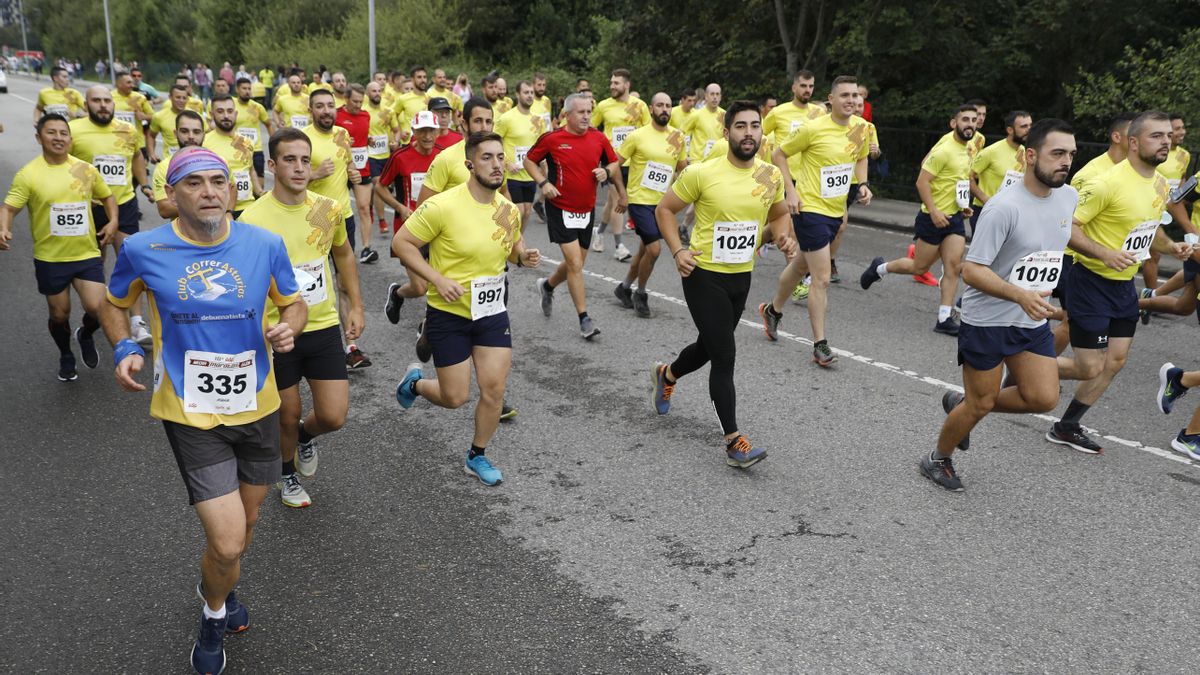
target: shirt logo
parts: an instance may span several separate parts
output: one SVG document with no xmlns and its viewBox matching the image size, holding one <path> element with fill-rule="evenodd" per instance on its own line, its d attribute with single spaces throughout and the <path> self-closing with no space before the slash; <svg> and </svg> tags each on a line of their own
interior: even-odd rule
<svg viewBox="0 0 1200 675">
<path fill-rule="evenodd" d="M 307 244 L 315 247 L 327 254 L 331 248 L 335 224 L 341 219 L 341 212 L 336 202 L 328 198 L 320 197 L 313 204 L 307 215 L 306 220 L 312 228 L 306 240 Z"/>
<path fill-rule="evenodd" d="M 189 264 L 185 269 L 185 275 L 179 278 L 177 284 L 177 295 L 182 300 L 194 299 L 209 302 L 216 300 L 231 292 L 235 293 L 237 298 L 243 298 L 245 294 L 245 286 L 239 272 L 230 264 L 214 260 L 203 260 Z"/>
<path fill-rule="evenodd" d="M 753 173 L 753 178 L 758 186 L 753 190 L 752 195 L 760 198 L 764 206 L 769 206 L 772 200 L 777 193 L 782 183 L 782 177 L 777 168 L 772 165 L 764 164 L 758 164 Z"/>
</svg>

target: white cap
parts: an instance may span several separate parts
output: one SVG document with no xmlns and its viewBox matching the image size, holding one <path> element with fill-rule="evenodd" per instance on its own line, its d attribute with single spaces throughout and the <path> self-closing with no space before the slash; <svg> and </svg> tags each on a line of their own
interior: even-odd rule
<svg viewBox="0 0 1200 675">
<path fill-rule="evenodd" d="M 421 111 L 416 114 L 412 127 L 413 130 L 430 128 L 435 129 L 440 128 L 437 119 L 434 113 L 430 111 Z"/>
</svg>

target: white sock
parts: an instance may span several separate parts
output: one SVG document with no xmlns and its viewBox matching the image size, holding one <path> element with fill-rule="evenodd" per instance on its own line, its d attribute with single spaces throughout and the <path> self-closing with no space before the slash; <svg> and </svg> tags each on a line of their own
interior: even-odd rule
<svg viewBox="0 0 1200 675">
<path fill-rule="evenodd" d="M 1157 293 L 1155 289 L 1151 289 L 1149 297 L 1154 298 L 1152 297 L 1157 297 Z"/>
<path fill-rule="evenodd" d="M 130 323 L 132 327 L 135 327 L 143 321 L 143 317 L 140 315 L 132 315 L 130 318 Z"/>
<path fill-rule="evenodd" d="M 884 276 L 888 274 L 887 263 L 885 262 L 877 266 L 876 271 L 879 276 Z"/>
<path fill-rule="evenodd" d="M 952 310 L 951 306 L 941 305 L 938 310 L 938 323 L 942 322 L 950 318 Z"/>
<path fill-rule="evenodd" d="M 206 619 L 223 619 L 226 615 L 226 607 L 223 602 L 220 609 L 215 611 L 210 609 L 206 602 L 203 607 L 203 614 Z"/>
</svg>

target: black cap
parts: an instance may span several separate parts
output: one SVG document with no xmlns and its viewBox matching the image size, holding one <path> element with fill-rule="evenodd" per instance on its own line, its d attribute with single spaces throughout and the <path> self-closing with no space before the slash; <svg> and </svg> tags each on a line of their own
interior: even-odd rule
<svg viewBox="0 0 1200 675">
<path fill-rule="evenodd" d="M 429 99 L 427 109 L 431 111 L 438 110 L 451 110 L 452 107 L 449 101 L 443 97 L 434 97 Z"/>
</svg>

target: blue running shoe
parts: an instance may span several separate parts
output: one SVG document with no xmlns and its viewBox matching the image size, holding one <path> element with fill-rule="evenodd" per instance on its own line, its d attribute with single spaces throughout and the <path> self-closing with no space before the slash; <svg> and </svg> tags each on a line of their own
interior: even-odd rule
<svg viewBox="0 0 1200 675">
<path fill-rule="evenodd" d="M 1171 447 L 1177 451 L 1187 455 L 1193 460 L 1200 461 L 1200 435 L 1190 435 L 1186 434 L 1186 429 L 1182 429 L 1176 438 L 1172 440 Z"/>
<path fill-rule="evenodd" d="M 249 628 L 248 609 L 238 601 L 235 590 L 231 590 L 225 600 L 227 626 L 225 630 L 226 635 L 241 633 Z M 203 591 L 203 581 L 197 583 L 195 591 L 197 596 L 202 602 L 206 602 Z"/>
<path fill-rule="evenodd" d="M 209 619 L 201 615 L 199 635 L 194 644 L 191 656 L 191 664 L 196 673 L 203 675 L 219 675 L 223 670 L 226 664 L 226 659 L 223 647 L 223 638 L 227 623 L 225 617 L 218 619 Z"/>
<path fill-rule="evenodd" d="M 739 435 L 735 440 L 727 444 L 727 465 L 744 470 L 767 458 L 767 452 L 761 448 L 753 447 L 745 436 Z"/>
<path fill-rule="evenodd" d="M 405 409 L 411 408 L 417 397 L 415 390 L 415 383 L 422 378 L 421 363 L 414 362 L 409 364 L 408 368 L 404 377 L 398 385 L 396 391 L 396 398 L 399 404 Z"/>
<path fill-rule="evenodd" d="M 669 412 L 671 399 L 675 385 L 666 381 L 665 375 L 667 368 L 667 364 L 657 362 L 652 372 L 652 378 L 654 382 L 654 403 L 656 410 L 659 415 L 665 415 Z"/>
<path fill-rule="evenodd" d="M 1157 401 L 1159 409 L 1165 414 L 1169 414 L 1172 410 L 1174 402 L 1186 394 L 1189 389 L 1182 385 L 1181 379 L 1184 372 L 1181 368 L 1175 367 L 1173 363 L 1168 362 L 1161 366 L 1159 372 L 1160 385 L 1157 394 Z"/>
<path fill-rule="evenodd" d="M 472 475 L 478 478 L 484 485 L 492 486 L 500 484 L 503 479 L 501 471 L 492 464 L 485 455 L 479 455 L 473 458 L 469 457 L 469 451 L 464 466 L 464 470 L 468 475 Z"/>
</svg>

